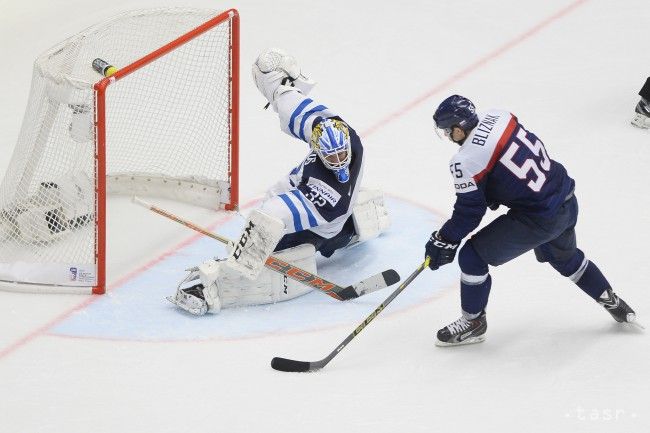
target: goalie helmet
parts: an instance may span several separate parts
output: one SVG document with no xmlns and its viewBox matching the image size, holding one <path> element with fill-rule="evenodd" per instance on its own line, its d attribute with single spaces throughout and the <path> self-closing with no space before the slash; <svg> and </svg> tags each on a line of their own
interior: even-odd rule
<svg viewBox="0 0 650 433">
<path fill-rule="evenodd" d="M 456 126 L 463 130 L 467 135 L 478 123 L 478 117 L 473 103 L 468 99 L 459 95 L 452 95 L 440 103 L 433 116 L 433 118 L 436 128 L 444 131 L 444 136 L 450 136 L 452 127 Z"/>
<path fill-rule="evenodd" d="M 311 148 L 316 152 L 323 163 L 329 169 L 334 171 L 339 182 L 344 183 L 348 181 L 350 176 L 349 167 L 352 155 L 351 148 L 351 144 L 348 127 L 343 121 L 334 119 L 324 119 L 315 125 L 312 132 L 311 141 Z"/>
</svg>

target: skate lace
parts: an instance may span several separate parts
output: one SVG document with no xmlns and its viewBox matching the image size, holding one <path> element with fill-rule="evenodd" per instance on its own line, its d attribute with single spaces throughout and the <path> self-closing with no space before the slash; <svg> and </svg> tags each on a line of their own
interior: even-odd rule
<svg viewBox="0 0 650 433">
<path fill-rule="evenodd" d="M 452 334 L 455 334 L 460 333 L 468 329 L 471 325 L 471 324 L 468 320 L 463 317 L 462 317 L 457 320 L 449 325 L 448 324 L 448 328 Z"/>
</svg>

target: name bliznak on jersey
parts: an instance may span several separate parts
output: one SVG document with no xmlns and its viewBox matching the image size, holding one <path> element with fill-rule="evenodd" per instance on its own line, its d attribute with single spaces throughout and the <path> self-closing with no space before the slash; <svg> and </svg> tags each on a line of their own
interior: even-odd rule
<svg viewBox="0 0 650 433">
<path fill-rule="evenodd" d="M 472 139 L 472 143 L 483 146 L 487 139 L 494 126 L 497 122 L 501 116 L 490 115 L 486 115 L 476 128 Z"/>
</svg>

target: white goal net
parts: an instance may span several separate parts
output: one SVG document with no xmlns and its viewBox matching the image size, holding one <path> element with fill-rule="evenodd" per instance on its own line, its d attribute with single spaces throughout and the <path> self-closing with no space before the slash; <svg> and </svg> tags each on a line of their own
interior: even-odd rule
<svg viewBox="0 0 650 433">
<path fill-rule="evenodd" d="M 220 14 L 216 11 L 172 8 L 129 12 L 92 27 L 57 45 L 40 56 L 35 62 L 30 96 L 19 138 L 0 189 L 0 287 L 13 289 L 76 291 L 104 292 L 105 282 L 106 192 L 162 196 L 207 207 L 232 209 L 237 206 L 238 15 L 233 9 Z M 93 61 L 99 58 L 114 66 L 118 71 L 107 79 L 92 67 Z"/>
</svg>

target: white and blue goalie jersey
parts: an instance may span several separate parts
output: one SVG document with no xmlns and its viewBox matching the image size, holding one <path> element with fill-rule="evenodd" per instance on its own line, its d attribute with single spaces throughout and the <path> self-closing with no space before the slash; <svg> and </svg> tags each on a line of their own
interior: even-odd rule
<svg viewBox="0 0 650 433">
<path fill-rule="evenodd" d="M 346 183 L 339 182 L 334 171 L 326 168 L 315 151 L 311 151 L 302 162 L 268 191 L 267 198 L 260 210 L 284 220 L 287 234 L 307 230 L 325 238 L 330 239 L 339 233 L 352 213 L 362 178 L 364 160 L 363 149 L 360 138 L 348 124 L 351 144 L 352 158 L 349 166 L 350 178 Z M 309 144 L 313 126 L 324 119 L 330 118 L 345 121 L 327 107 L 303 95 L 296 89 L 277 96 L 274 106 L 278 112 L 282 131 Z"/>
</svg>

